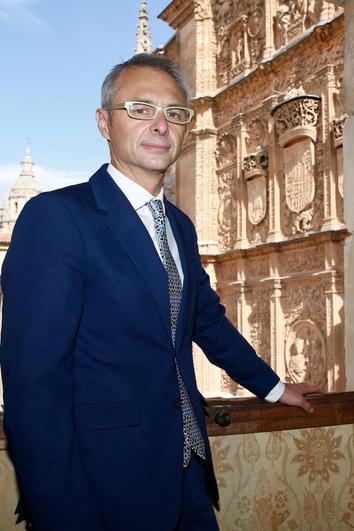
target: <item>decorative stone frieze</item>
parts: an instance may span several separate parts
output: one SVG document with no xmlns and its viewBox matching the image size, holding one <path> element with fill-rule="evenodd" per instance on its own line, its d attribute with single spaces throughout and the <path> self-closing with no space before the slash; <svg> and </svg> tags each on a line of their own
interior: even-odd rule
<svg viewBox="0 0 354 531">
<path fill-rule="evenodd" d="M 300 95 L 284 101 L 279 104 L 273 109 L 272 113 L 274 117 L 276 129 L 279 137 L 279 145 L 284 146 L 301 137 L 309 137 L 316 143 L 317 131 L 316 127 L 318 122 L 320 107 L 319 102 L 321 97 L 309 95 Z"/>
<path fill-rule="evenodd" d="M 335 12 L 334 8 L 329 6 L 328 2 L 324 0 L 280 0 L 275 19 L 274 30 L 274 38 L 277 47 L 287 45 L 302 34 L 309 28 L 319 23 L 321 20 L 325 20 L 333 16 Z"/>
</svg>

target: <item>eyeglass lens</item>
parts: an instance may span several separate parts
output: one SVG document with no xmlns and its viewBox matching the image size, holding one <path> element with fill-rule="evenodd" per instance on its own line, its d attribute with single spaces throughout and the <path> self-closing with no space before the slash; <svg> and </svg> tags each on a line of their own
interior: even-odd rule
<svg viewBox="0 0 354 531">
<path fill-rule="evenodd" d="M 153 119 L 157 112 L 157 107 L 153 105 L 139 102 L 133 102 L 129 104 L 128 111 L 129 114 L 132 118 L 146 120 Z M 187 123 L 190 119 L 190 113 L 189 109 L 185 108 L 173 107 L 169 107 L 164 110 L 166 119 L 174 123 Z"/>
</svg>

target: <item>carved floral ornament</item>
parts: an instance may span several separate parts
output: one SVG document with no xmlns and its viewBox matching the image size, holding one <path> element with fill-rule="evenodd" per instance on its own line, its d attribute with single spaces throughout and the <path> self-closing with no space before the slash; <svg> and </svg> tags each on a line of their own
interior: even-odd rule
<svg viewBox="0 0 354 531">
<path fill-rule="evenodd" d="M 264 152 L 258 152 L 246 156 L 243 161 L 243 167 L 245 179 L 247 184 L 248 214 L 249 221 L 254 225 L 258 224 L 266 217 L 267 195 L 267 185 L 266 178 L 268 171 L 268 154 Z"/>
<path fill-rule="evenodd" d="M 275 125 L 279 138 L 279 143 L 282 147 L 299 137 L 309 137 L 316 143 L 317 132 L 316 128 L 318 121 L 320 106 L 320 97 L 306 94 L 291 98 L 282 102 L 272 109 L 272 114 L 274 117 Z"/>
<path fill-rule="evenodd" d="M 333 128 L 334 146 L 336 148 L 340 147 L 343 143 L 343 138 L 344 124 L 348 114 L 344 114 L 338 118 L 334 119 L 332 123 Z"/>
</svg>

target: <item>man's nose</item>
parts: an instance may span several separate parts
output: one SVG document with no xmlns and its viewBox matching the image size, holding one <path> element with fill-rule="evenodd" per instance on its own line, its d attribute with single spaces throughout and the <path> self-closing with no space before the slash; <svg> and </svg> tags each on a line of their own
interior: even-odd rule
<svg viewBox="0 0 354 531">
<path fill-rule="evenodd" d="M 151 128 L 154 132 L 162 135 L 168 133 L 169 128 L 168 123 L 165 117 L 164 112 L 161 108 L 157 113 L 155 117 L 152 121 L 151 124 Z"/>
</svg>

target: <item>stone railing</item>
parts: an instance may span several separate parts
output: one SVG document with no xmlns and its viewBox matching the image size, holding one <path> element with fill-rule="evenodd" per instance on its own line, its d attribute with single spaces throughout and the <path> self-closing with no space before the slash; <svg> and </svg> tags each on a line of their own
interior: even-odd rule
<svg viewBox="0 0 354 531">
<path fill-rule="evenodd" d="M 354 392 L 314 395 L 309 398 L 314 407 L 314 414 L 307 414 L 300 409 L 279 404 L 271 405 L 257 399 L 209 399 L 207 423 L 220 492 L 220 511 L 217 515 L 221 531 L 254 531 L 332 529 L 338 531 L 345 531 L 354 528 Z M 6 452 L 6 440 L 0 424 L 0 531 L 21 531 L 23 527 L 15 525 L 13 510 L 16 505 L 17 495 L 13 470 Z"/>
</svg>

